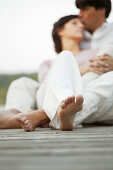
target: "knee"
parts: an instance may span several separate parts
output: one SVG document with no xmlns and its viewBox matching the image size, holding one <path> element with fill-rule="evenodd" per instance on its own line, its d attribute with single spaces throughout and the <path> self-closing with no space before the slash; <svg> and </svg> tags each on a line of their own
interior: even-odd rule
<svg viewBox="0 0 113 170">
<path fill-rule="evenodd" d="M 71 61 L 72 63 L 74 59 L 75 60 L 74 56 L 73 56 L 72 52 L 68 51 L 61 51 L 63 52 L 59 53 L 58 57 L 56 59 L 58 62 L 59 60 L 61 64 L 61 62 L 65 63 L 68 63 L 68 65 Z"/>
<path fill-rule="evenodd" d="M 59 53 L 59 58 L 65 58 L 65 60 L 71 58 L 73 58 L 73 56 L 72 52 L 68 51 L 64 50 L 66 51 L 61 51 L 63 52 Z"/>
<path fill-rule="evenodd" d="M 19 78 L 15 80 L 10 84 L 10 88 L 18 87 L 19 86 L 20 87 L 26 84 L 27 84 L 29 78 L 25 77 L 20 77 L 22 78 Z"/>
<path fill-rule="evenodd" d="M 61 52 L 58 54 L 61 56 L 68 56 L 73 55 L 71 51 L 65 50 Z"/>
<path fill-rule="evenodd" d="M 29 91 L 34 91 L 34 92 L 38 89 L 39 85 L 40 84 L 36 81 L 30 78 L 26 77 L 22 77 L 20 78 L 19 78 L 13 81 L 10 86 L 9 89 L 15 89 L 26 90 L 27 89 L 28 90 L 29 88 Z"/>
</svg>

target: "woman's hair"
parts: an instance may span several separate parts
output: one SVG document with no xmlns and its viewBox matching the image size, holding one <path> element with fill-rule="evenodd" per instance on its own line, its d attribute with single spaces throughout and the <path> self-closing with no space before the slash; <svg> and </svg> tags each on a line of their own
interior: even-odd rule
<svg viewBox="0 0 113 170">
<path fill-rule="evenodd" d="M 59 34 L 58 36 L 58 31 L 62 28 L 63 28 L 66 23 L 75 18 L 78 18 L 78 15 L 68 15 L 70 16 L 66 16 L 61 18 L 54 24 L 52 32 L 52 36 L 54 44 L 55 50 L 58 54 L 59 53 L 62 51 L 62 46 L 60 38 Z"/>
<path fill-rule="evenodd" d="M 77 8 L 82 9 L 83 9 L 88 6 L 91 6 L 95 8 L 96 9 L 106 8 L 104 9 L 106 10 L 105 15 L 106 19 L 109 15 L 111 10 L 111 0 L 77 0 L 75 1 Z"/>
</svg>

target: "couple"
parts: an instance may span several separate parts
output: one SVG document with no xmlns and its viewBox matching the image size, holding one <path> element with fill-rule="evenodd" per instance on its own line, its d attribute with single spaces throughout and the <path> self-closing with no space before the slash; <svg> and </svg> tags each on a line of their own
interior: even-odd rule
<svg viewBox="0 0 113 170">
<path fill-rule="evenodd" d="M 9 88 L 7 96 L 6 105 L 6 109 L 0 113 L 0 128 L 24 128 L 25 131 L 31 131 L 40 126 L 45 127 L 49 125 L 55 128 L 59 128 L 62 130 L 73 130 L 73 128 L 79 124 L 86 123 L 102 122 L 109 123 L 113 123 L 113 79 L 113 60 L 112 56 L 113 52 L 111 46 L 113 43 L 112 37 L 113 31 L 113 25 L 106 22 L 106 19 L 109 15 L 111 8 L 111 4 L 110 0 L 107 1 L 107 5 L 105 0 L 94 0 L 93 2 L 88 0 L 77 0 L 76 3 L 77 7 L 80 8 L 80 12 L 79 17 L 73 15 L 64 17 L 54 24 L 53 32 L 52 33 L 56 52 L 59 53 L 58 57 L 51 64 L 47 65 L 43 64 L 43 67 L 52 65 L 45 77 L 45 72 L 40 72 L 39 77 L 43 76 L 41 85 L 39 87 L 37 82 L 27 78 L 22 78 L 17 80 L 13 82 Z M 83 41 L 83 36 L 84 26 L 92 34 L 91 41 L 89 32 L 86 32 L 86 36 Z M 98 48 L 100 49 L 82 50 L 87 46 L 88 48 L 89 44 L 93 48 Z"/>
</svg>

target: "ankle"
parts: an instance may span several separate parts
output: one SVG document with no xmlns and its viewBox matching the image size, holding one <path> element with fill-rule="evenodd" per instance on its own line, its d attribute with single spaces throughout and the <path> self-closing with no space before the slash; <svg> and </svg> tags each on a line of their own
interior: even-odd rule
<svg viewBox="0 0 113 170">
<path fill-rule="evenodd" d="M 40 116 L 41 120 L 40 121 L 40 125 L 42 125 L 50 122 L 50 120 L 42 108 L 40 111 Z"/>
</svg>

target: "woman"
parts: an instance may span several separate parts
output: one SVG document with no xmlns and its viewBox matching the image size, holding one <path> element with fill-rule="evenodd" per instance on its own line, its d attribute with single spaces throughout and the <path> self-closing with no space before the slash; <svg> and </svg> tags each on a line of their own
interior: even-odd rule
<svg viewBox="0 0 113 170">
<path fill-rule="evenodd" d="M 92 84 L 89 83 L 92 81 L 92 74 L 93 74 L 93 80 L 101 81 L 105 78 L 103 77 L 98 80 L 99 74 L 93 73 L 88 73 L 96 70 L 90 66 L 89 62 L 80 67 L 81 74 L 85 76 L 82 77 L 83 85 L 85 102 L 84 103 L 84 109 L 82 111 L 83 98 L 80 94 L 82 94 L 82 85 L 80 73 L 75 58 L 81 51 L 80 47 L 80 43 L 83 39 L 83 25 L 78 17 L 78 16 L 73 15 L 61 18 L 54 26 L 53 33 L 53 37 L 55 44 L 55 48 L 58 53 L 63 50 L 70 50 L 60 53 L 53 63 L 49 72 L 37 92 L 38 84 L 35 82 L 26 78 L 15 81 L 10 87 L 7 97 L 6 108 L 9 111 L 3 111 L 7 114 L 3 114 L 8 118 L 3 118 L 0 128 L 11 128 L 24 127 L 25 131 L 29 131 L 34 130 L 37 126 L 45 124 L 51 121 L 49 124 L 55 128 L 59 128 L 59 126 L 61 130 L 72 130 L 78 124 L 85 122 L 94 122 L 98 120 L 93 118 L 92 119 L 92 114 L 98 111 L 100 117 L 100 113 L 105 113 L 106 110 L 104 108 L 104 112 L 100 109 L 101 107 L 100 101 L 102 100 L 100 92 L 102 88 L 101 84 L 98 85 L 97 96 L 94 92 L 96 88 L 96 81 Z M 34 109 L 35 101 L 39 110 L 28 113 L 29 109 Z M 22 83 L 26 84 L 28 91 L 25 92 L 26 88 L 21 88 L 21 92 L 17 87 L 22 86 Z M 96 72 L 100 73 L 100 70 L 97 68 Z M 15 97 L 10 95 L 15 93 Z M 81 65 L 80 61 L 78 60 L 79 65 Z M 104 120 L 109 120 L 109 117 Z M 88 57 L 86 61 L 90 60 Z M 85 73 L 89 74 L 87 77 Z M 76 96 L 76 102 L 74 101 Z M 15 100 L 11 100 L 12 97 Z M 18 92 L 20 93 L 18 97 Z M 36 100 L 34 99 L 36 95 Z M 98 119 L 100 121 L 102 119 Z M 4 123 L 4 119 L 6 123 Z M 82 110 L 81 112 L 78 111 Z"/>
</svg>

